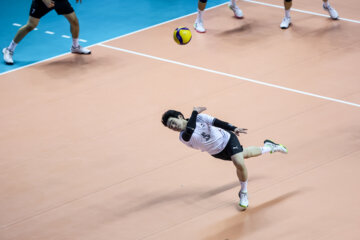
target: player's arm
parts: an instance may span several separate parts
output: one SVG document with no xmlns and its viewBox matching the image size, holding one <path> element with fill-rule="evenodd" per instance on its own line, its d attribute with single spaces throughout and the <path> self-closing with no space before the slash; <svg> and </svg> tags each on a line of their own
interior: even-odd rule
<svg viewBox="0 0 360 240">
<path fill-rule="evenodd" d="M 241 133 L 247 133 L 247 129 L 243 128 L 239 128 L 227 122 L 220 120 L 214 117 L 213 126 L 221 128 L 225 130 L 232 131 L 237 135 L 239 135 Z"/>
<path fill-rule="evenodd" d="M 190 119 L 188 120 L 185 131 L 182 134 L 182 139 L 187 142 L 189 141 L 196 127 L 196 121 L 198 113 L 198 112 L 194 110 L 191 115 Z"/>
<path fill-rule="evenodd" d="M 196 127 L 196 122 L 198 114 L 206 110 L 206 107 L 194 107 L 190 119 L 189 119 L 185 130 L 182 135 L 182 139 L 187 142 L 189 141 Z"/>
</svg>

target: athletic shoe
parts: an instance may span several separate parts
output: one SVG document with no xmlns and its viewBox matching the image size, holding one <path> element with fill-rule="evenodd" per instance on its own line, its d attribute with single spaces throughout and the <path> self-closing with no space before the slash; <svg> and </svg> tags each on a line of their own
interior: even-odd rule
<svg viewBox="0 0 360 240">
<path fill-rule="evenodd" d="M 14 63 L 13 60 L 13 51 L 9 50 L 8 48 L 4 48 L 2 51 L 3 55 L 3 58 L 6 64 L 11 65 Z"/>
<path fill-rule="evenodd" d="M 241 11 L 237 5 L 232 5 L 230 2 L 228 6 L 234 13 L 235 17 L 240 19 L 243 18 L 243 14 L 242 9 Z"/>
<path fill-rule="evenodd" d="M 206 31 L 206 30 L 203 25 L 203 22 L 202 21 L 197 19 L 194 24 L 194 27 L 197 32 L 201 33 L 205 33 Z"/>
<path fill-rule="evenodd" d="M 246 210 L 248 206 L 248 196 L 247 192 L 242 192 L 240 191 L 238 195 L 239 195 L 240 200 L 239 205 L 241 209 L 242 210 Z"/>
<path fill-rule="evenodd" d="M 280 25 L 280 28 L 283 29 L 287 29 L 291 24 L 291 18 L 289 17 L 284 17 Z"/>
<path fill-rule="evenodd" d="M 91 54 L 91 51 L 88 49 L 84 47 L 81 47 L 80 45 L 77 47 L 73 47 L 72 45 L 71 49 L 71 53 L 80 54 Z"/>
<path fill-rule="evenodd" d="M 324 3 L 323 6 L 324 10 L 328 11 L 328 12 L 330 16 L 333 20 L 337 20 L 339 16 L 338 15 L 337 11 L 329 5 L 328 6 L 327 8 Z"/>
<path fill-rule="evenodd" d="M 275 143 L 270 140 L 269 141 L 268 139 L 264 141 L 264 146 L 268 147 L 272 148 L 271 149 L 270 153 L 279 152 L 284 153 L 288 153 L 288 151 L 286 147 L 280 144 Z"/>
</svg>

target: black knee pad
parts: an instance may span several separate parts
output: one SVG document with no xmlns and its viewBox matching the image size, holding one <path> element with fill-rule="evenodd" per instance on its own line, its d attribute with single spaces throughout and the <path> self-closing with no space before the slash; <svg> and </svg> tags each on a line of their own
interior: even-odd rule
<svg viewBox="0 0 360 240">
<path fill-rule="evenodd" d="M 202 3 L 207 3 L 207 0 L 198 0 Z"/>
<path fill-rule="evenodd" d="M 285 2 L 292 2 L 292 0 L 285 0 Z"/>
</svg>

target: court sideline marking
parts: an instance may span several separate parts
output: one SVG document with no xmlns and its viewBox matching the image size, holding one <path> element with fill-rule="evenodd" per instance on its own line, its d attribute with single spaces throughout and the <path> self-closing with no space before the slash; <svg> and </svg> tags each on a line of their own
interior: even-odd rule
<svg viewBox="0 0 360 240">
<path fill-rule="evenodd" d="M 111 46 L 103 44 L 102 42 L 97 45 L 100 46 L 111 49 L 127 53 L 144 57 L 160 61 L 174 64 L 182 66 L 207 72 L 212 73 L 219 75 L 237 79 L 244 81 L 251 82 L 257 84 L 275 88 L 284 90 L 286 91 L 314 97 L 330 101 L 344 104 L 357 107 L 360 107 L 360 104 L 358 104 L 342 100 L 324 96 L 307 92 L 286 87 L 274 84 L 264 82 L 257 80 L 244 77 L 226 73 L 205 68 L 176 61 L 162 58 L 150 55 L 129 50 Z"/>
<path fill-rule="evenodd" d="M 311 15 L 314 15 L 329 18 L 329 15 L 327 14 L 322 14 L 314 12 L 303 10 L 298 9 L 294 8 L 291 8 L 291 11 L 303 13 Z M 279 5 L 271 4 L 266 3 L 253 0 L 243 0 L 241 1 L 257 4 L 272 7 L 277 8 L 284 9 L 284 6 Z M 360 24 L 360 21 L 344 18 L 339 17 L 339 20 L 351 22 Z"/>
<path fill-rule="evenodd" d="M 141 29 L 132 32 L 116 37 L 109 39 L 90 45 L 86 47 L 90 47 L 102 44 L 106 42 L 121 38 L 141 32 L 150 29 L 181 19 L 190 16 L 197 14 L 197 12 L 195 12 L 176 18 L 157 24 Z M 48 58 L 31 64 L 3 72 L 0 73 L 0 76 L 5 74 L 25 68 L 51 60 L 71 53 L 68 52 Z M 265 3 L 257 1 L 251 0 L 242 0 L 242 1 L 261 5 L 278 8 L 284 8 L 283 6 Z M 324 14 L 320 14 L 318 13 L 291 8 L 291 11 L 294 11 L 312 15 L 320 16 L 329 18 L 329 16 Z M 338 18 L 341 20 L 360 24 L 360 21 L 344 18 Z M 205 9 L 208 10 L 213 9 L 221 6 L 226 4 L 228 3 L 224 3 Z"/>
</svg>

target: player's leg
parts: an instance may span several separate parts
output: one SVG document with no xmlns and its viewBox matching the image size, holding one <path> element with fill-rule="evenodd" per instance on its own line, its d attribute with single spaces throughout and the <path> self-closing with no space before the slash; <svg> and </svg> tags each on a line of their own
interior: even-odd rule
<svg viewBox="0 0 360 240">
<path fill-rule="evenodd" d="M 270 140 L 266 140 L 264 141 L 264 145 L 263 147 L 259 147 L 253 146 L 247 147 L 243 149 L 243 155 L 244 159 L 246 159 L 259 156 L 266 153 L 273 153 L 275 152 L 288 153 L 288 151 L 286 147 L 280 144 L 274 143 L 274 142 Z"/>
<path fill-rule="evenodd" d="M 8 47 L 3 49 L 3 58 L 6 64 L 11 65 L 13 64 L 13 55 L 16 47 L 19 42 L 30 32 L 34 29 L 35 29 L 38 24 L 40 19 L 36 18 L 30 16 L 27 23 L 18 30 L 14 38 L 11 42 Z"/>
<path fill-rule="evenodd" d="M 17 44 L 30 32 L 36 28 L 40 20 L 39 18 L 35 18 L 31 16 L 29 16 L 28 22 L 24 26 L 19 29 L 14 38 L 13 41 L 14 42 Z"/>
<path fill-rule="evenodd" d="M 337 11 L 333 8 L 330 5 L 328 1 L 329 0 L 323 0 L 323 6 L 324 10 L 326 10 L 329 14 L 329 15 L 333 20 L 337 20 L 339 16 L 338 15 Z"/>
<path fill-rule="evenodd" d="M 13 63 L 13 55 L 16 47 L 19 42 L 30 32 L 34 29 L 35 29 L 39 22 L 41 17 L 42 17 L 54 8 L 49 8 L 41 1 L 37 0 L 33 0 L 31 4 L 28 22 L 18 30 L 15 36 L 8 47 L 3 49 L 3 51 L 2 51 L 4 55 L 3 57 L 6 64 L 12 65 Z"/>
<path fill-rule="evenodd" d="M 230 9 L 234 12 L 235 17 L 240 19 L 243 18 L 243 13 L 240 8 L 236 5 L 236 0 L 230 0 L 229 4 L 228 5 Z"/>
<path fill-rule="evenodd" d="M 239 205 L 243 211 L 244 210 L 248 207 L 247 182 L 248 184 L 248 174 L 247 169 L 245 165 L 244 159 L 243 152 L 241 152 L 231 156 L 231 159 L 234 164 L 236 168 L 236 172 L 241 185 L 241 188 L 239 192 L 239 196 L 240 200 Z"/>
<path fill-rule="evenodd" d="M 58 1 L 55 6 L 55 10 L 59 15 L 63 15 L 68 21 L 70 25 L 70 31 L 72 35 L 72 44 L 71 51 L 72 53 L 83 54 L 91 54 L 91 51 L 88 49 L 80 46 L 79 43 L 79 34 L 80 30 L 79 21 L 76 15 L 74 10 L 71 5 L 68 1 Z"/>
<path fill-rule="evenodd" d="M 75 12 L 71 12 L 73 13 L 65 14 L 64 13 L 64 17 L 69 21 L 70 25 L 70 31 L 72 35 L 72 44 L 71 51 L 72 53 L 83 54 L 91 54 L 91 51 L 88 49 L 84 47 L 81 47 L 79 43 L 79 30 L 80 32 L 79 22 Z"/>
<path fill-rule="evenodd" d="M 205 33 L 206 31 L 203 24 L 203 16 L 207 1 L 208 0 L 199 0 L 198 3 L 198 8 L 196 22 L 195 20 L 194 26 L 195 30 L 200 33 Z"/>
<path fill-rule="evenodd" d="M 244 211 L 248 206 L 248 197 L 247 192 L 248 174 L 247 169 L 245 165 L 244 159 L 246 159 L 259 156 L 266 153 L 270 153 L 277 152 L 286 153 L 288 152 L 285 146 L 276 143 L 270 140 L 264 140 L 264 147 L 257 147 L 253 146 L 244 148 L 242 152 L 237 153 L 231 156 L 231 159 L 236 167 L 237 175 L 241 185 L 241 188 L 239 194 L 240 201 L 239 205 Z M 231 149 L 234 149 L 234 146 L 240 148 L 240 143 L 232 143 Z"/>
<path fill-rule="evenodd" d="M 81 47 L 79 43 L 79 30 L 80 32 L 79 22 L 75 12 L 71 12 L 73 13 L 65 14 L 64 13 L 64 17 L 69 21 L 70 25 L 70 31 L 72 35 L 72 44 L 71 51 L 72 53 L 83 54 L 91 54 L 91 51 L 88 49 L 84 47 Z"/>
<path fill-rule="evenodd" d="M 256 157 L 262 155 L 262 147 L 258 147 L 252 146 L 251 147 L 247 147 L 243 149 L 243 155 L 245 159 L 251 158 L 252 157 Z"/>
<path fill-rule="evenodd" d="M 285 15 L 280 25 L 280 28 L 283 29 L 287 29 L 291 24 L 290 10 L 292 5 L 292 0 L 284 0 L 284 3 Z"/>
</svg>

